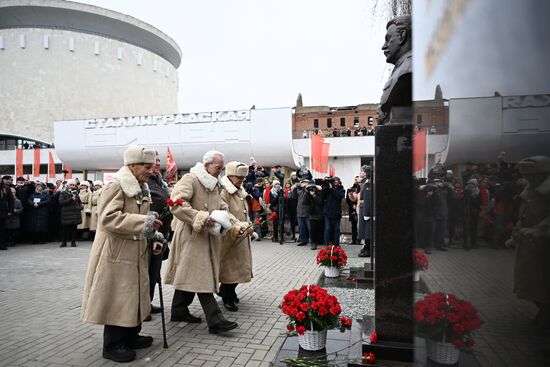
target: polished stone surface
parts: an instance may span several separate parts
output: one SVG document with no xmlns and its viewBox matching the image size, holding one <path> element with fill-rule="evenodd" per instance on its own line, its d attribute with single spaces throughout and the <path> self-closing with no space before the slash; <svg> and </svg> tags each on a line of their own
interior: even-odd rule
<svg viewBox="0 0 550 367">
<path fill-rule="evenodd" d="M 376 128 L 375 177 L 375 251 L 376 259 L 375 268 L 376 330 L 380 341 L 390 342 L 413 343 L 413 290 L 412 273 L 413 219 L 412 150 L 412 125 L 385 125 Z"/>
</svg>

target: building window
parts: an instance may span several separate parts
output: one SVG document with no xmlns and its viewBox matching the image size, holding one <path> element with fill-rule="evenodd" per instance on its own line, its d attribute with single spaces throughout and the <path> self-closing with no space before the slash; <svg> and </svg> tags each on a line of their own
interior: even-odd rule
<svg viewBox="0 0 550 367">
<path fill-rule="evenodd" d="M 346 118 L 342 117 L 340 119 L 340 125 L 341 127 L 345 127 L 346 125 L 345 119 Z"/>
<path fill-rule="evenodd" d="M 370 116 L 368 118 L 368 125 L 371 126 L 373 125 L 373 118 L 374 117 Z"/>
<path fill-rule="evenodd" d="M 31 164 L 24 164 L 23 167 L 23 174 L 32 174 L 33 172 L 33 165 Z"/>
<path fill-rule="evenodd" d="M 319 129 L 319 121 L 318 119 L 314 119 L 313 122 L 313 127 L 317 129 L 318 127 Z"/>
<path fill-rule="evenodd" d="M 422 115 L 418 114 L 417 117 L 417 124 L 422 124 Z"/>
<path fill-rule="evenodd" d="M 354 117 L 354 127 L 358 127 L 359 125 L 359 117 Z"/>
<path fill-rule="evenodd" d="M 332 128 L 332 118 L 327 118 L 327 128 Z"/>
<path fill-rule="evenodd" d="M 0 175 L 13 175 L 15 171 L 14 165 L 0 165 Z"/>
</svg>

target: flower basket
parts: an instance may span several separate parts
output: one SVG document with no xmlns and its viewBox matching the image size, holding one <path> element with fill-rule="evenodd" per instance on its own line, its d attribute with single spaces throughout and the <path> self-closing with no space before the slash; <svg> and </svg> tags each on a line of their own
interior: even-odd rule
<svg viewBox="0 0 550 367">
<path fill-rule="evenodd" d="M 435 341 L 426 338 L 426 350 L 428 359 L 429 359 L 440 364 L 452 365 L 458 362 L 460 351 L 460 349 L 458 349 L 451 343 L 447 343 Z"/>
<path fill-rule="evenodd" d="M 306 330 L 302 335 L 298 335 L 298 339 L 300 347 L 305 350 L 310 351 L 317 351 L 322 349 L 326 347 L 327 334 L 327 330 L 318 331 L 314 331 Z"/>
<path fill-rule="evenodd" d="M 338 278 L 340 275 L 340 269 L 337 267 L 325 267 L 324 271 L 325 277 L 332 278 Z"/>
<path fill-rule="evenodd" d="M 304 285 L 298 289 L 294 289 L 290 291 L 284 296 L 283 301 L 279 307 L 288 318 L 287 330 L 292 333 L 296 332 L 299 337 L 299 344 L 303 349 L 311 351 L 323 349 L 326 344 L 326 340 L 327 330 L 337 327 L 339 327 L 342 332 L 346 329 L 350 329 L 352 324 L 352 320 L 346 317 L 340 317 L 341 307 L 338 300 L 335 296 L 331 295 L 323 288 L 316 285 Z"/>
<path fill-rule="evenodd" d="M 417 270 L 416 269 L 413 273 L 413 282 L 419 282 L 420 278 L 420 275 L 421 271 Z"/>
<path fill-rule="evenodd" d="M 319 250 L 316 257 L 317 264 L 322 266 L 340 269 L 346 265 L 348 256 L 344 250 L 340 246 L 328 245 Z M 325 276 L 332 277 L 326 273 L 325 269 Z M 338 275 L 332 276 L 333 277 L 339 276 L 339 272 Z"/>
<path fill-rule="evenodd" d="M 428 260 L 425 254 L 415 249 L 413 249 L 413 253 L 414 269 L 416 271 L 424 271 L 428 269 L 429 265 Z"/>
<path fill-rule="evenodd" d="M 451 364 L 455 363 L 450 361 L 458 358 L 456 353 L 451 353 L 442 348 L 450 346 L 457 350 L 471 348 L 474 344 L 472 336 L 473 332 L 480 327 L 482 322 L 476 309 L 471 303 L 459 299 L 455 296 L 451 294 L 439 293 L 428 294 L 423 300 L 416 302 L 414 309 L 414 314 L 416 333 L 420 336 L 426 338 L 429 358 L 440 363 Z M 450 362 L 441 362 L 433 358 L 440 358 L 439 357 Z M 430 348 L 432 348 L 433 351 L 430 357 Z"/>
</svg>

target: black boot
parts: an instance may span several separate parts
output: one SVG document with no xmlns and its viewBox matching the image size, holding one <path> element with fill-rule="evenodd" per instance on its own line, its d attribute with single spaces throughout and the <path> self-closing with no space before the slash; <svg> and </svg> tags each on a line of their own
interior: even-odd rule
<svg viewBox="0 0 550 367">
<path fill-rule="evenodd" d="M 64 242 L 59 246 L 62 247 L 67 247 L 67 246 L 66 242 Z"/>
<path fill-rule="evenodd" d="M 103 348 L 103 358 L 110 359 L 116 362 L 123 363 L 133 361 L 136 357 L 136 352 L 124 345 L 125 344 L 121 344 L 108 348 Z"/>
<path fill-rule="evenodd" d="M 317 245 L 318 244 L 312 243 L 310 247 L 311 250 L 316 250 L 317 249 Z"/>
</svg>

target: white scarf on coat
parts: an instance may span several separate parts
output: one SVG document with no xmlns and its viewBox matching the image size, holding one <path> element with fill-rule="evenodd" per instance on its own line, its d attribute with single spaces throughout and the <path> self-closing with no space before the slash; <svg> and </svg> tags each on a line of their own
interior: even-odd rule
<svg viewBox="0 0 550 367">
<path fill-rule="evenodd" d="M 202 185 L 209 191 L 213 191 L 217 186 L 219 182 L 218 179 L 207 172 L 204 166 L 204 163 L 198 162 L 195 166 L 190 169 L 190 173 L 194 174 Z"/>
</svg>

